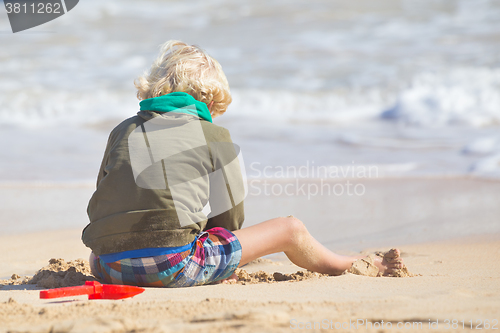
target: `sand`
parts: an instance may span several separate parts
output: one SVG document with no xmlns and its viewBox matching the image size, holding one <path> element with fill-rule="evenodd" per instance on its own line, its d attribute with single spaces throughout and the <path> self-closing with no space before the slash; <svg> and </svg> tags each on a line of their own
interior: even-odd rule
<svg viewBox="0 0 500 333">
<path fill-rule="evenodd" d="M 86 281 L 93 281 L 97 279 L 91 274 L 89 262 L 83 259 L 79 259 L 67 262 L 61 258 L 57 259 L 53 258 L 49 260 L 48 265 L 38 270 L 33 277 L 27 276 L 22 277 L 18 274 L 14 273 L 9 280 L 0 280 L 0 285 L 21 285 L 32 284 L 42 288 L 55 288 L 84 285 Z"/>
<path fill-rule="evenodd" d="M 41 300 L 38 296 L 40 288 L 33 284 L 15 285 L 3 285 L 0 289 L 0 332 L 200 332 L 288 332 L 292 329 L 315 327 L 330 331 L 345 325 L 340 331 L 351 331 L 396 332 L 417 332 L 429 331 L 429 325 L 439 325 L 439 331 L 454 332 L 445 328 L 446 320 L 473 321 L 474 325 L 500 319 L 500 269 L 497 258 L 500 253 L 500 238 L 497 234 L 465 239 L 399 246 L 406 264 L 416 276 L 405 278 L 383 277 L 378 278 L 349 274 L 334 277 L 302 273 L 306 277 L 301 280 L 254 282 L 173 289 L 147 288 L 144 293 L 125 300 L 87 300 L 85 295 L 53 300 Z M 14 273 L 22 277 L 21 270 L 32 271 L 31 276 L 51 258 L 44 257 L 48 252 L 55 258 L 64 258 L 65 263 L 59 260 L 52 262 L 52 270 L 70 266 L 81 267 L 85 276 L 85 259 L 74 261 L 79 258 L 85 258 L 88 252 L 79 242 L 80 230 L 41 234 L 0 237 L 0 250 L 4 253 L 18 249 L 0 263 L 0 272 L 9 277 Z M 300 269 L 282 257 L 272 257 L 273 261 L 261 259 L 243 268 L 253 278 L 264 272 L 264 276 L 275 278 L 277 272 L 289 277 L 297 275 Z M 48 242 L 37 251 L 33 251 L 30 242 L 43 235 Z M 19 263 L 15 266 L 7 267 L 14 259 Z M 393 325 L 393 329 L 387 329 L 388 321 Z M 365 251 L 389 250 L 377 248 Z"/>
<path fill-rule="evenodd" d="M 41 288 L 55 288 L 77 286 L 83 285 L 87 281 L 99 281 L 98 277 L 92 275 L 89 262 L 83 259 L 79 259 L 67 262 L 63 259 L 51 258 L 47 266 L 42 268 L 33 276 L 27 276 L 21 277 L 19 274 L 13 273 L 10 279 L 0 280 L 0 286 L 36 285 Z M 286 281 L 302 281 L 313 278 L 326 277 L 328 274 L 322 274 L 305 270 L 300 270 L 294 273 L 289 274 L 280 272 L 275 272 L 271 273 L 260 270 L 255 272 L 249 272 L 244 269 L 237 269 L 234 273 L 238 276 L 238 280 L 232 280 L 224 281 L 224 283 L 237 284 L 241 284 L 270 283 Z M 263 263 L 274 264 L 270 259 L 259 258 L 244 266 L 249 267 Z M 367 272 L 360 270 L 355 270 L 354 274 L 370 276 Z"/>
</svg>

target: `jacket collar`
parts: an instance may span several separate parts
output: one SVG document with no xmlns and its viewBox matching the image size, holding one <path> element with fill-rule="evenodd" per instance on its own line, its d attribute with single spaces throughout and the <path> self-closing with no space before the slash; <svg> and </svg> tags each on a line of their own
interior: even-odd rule
<svg viewBox="0 0 500 333">
<path fill-rule="evenodd" d="M 143 100 L 139 103 L 141 112 L 142 111 L 171 112 L 182 113 L 193 115 L 210 122 L 212 122 L 212 118 L 209 110 L 206 104 L 197 100 L 189 94 L 182 92 L 174 92 L 168 94 L 153 98 Z"/>
</svg>

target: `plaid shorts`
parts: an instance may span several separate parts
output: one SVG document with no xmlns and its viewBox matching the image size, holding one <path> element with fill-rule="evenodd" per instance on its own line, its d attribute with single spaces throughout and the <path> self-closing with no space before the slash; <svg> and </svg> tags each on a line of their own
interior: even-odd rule
<svg viewBox="0 0 500 333">
<path fill-rule="evenodd" d="M 110 263 L 106 263 L 96 255 L 94 265 L 101 280 L 105 283 L 131 285 L 149 287 L 186 287 L 206 284 L 230 277 L 238 266 L 241 259 L 241 246 L 236 236 L 231 232 L 223 228 L 217 227 L 205 231 L 199 234 L 191 249 L 182 252 L 150 257 L 123 259 Z"/>
</svg>

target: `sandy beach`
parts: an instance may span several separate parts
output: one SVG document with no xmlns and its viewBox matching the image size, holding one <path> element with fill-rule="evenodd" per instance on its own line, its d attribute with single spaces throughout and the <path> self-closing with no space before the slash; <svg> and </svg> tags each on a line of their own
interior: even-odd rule
<svg viewBox="0 0 500 333">
<path fill-rule="evenodd" d="M 51 300 L 39 300 L 39 288 L 33 285 L 0 286 L 0 332 L 193 332 L 202 330 L 206 332 L 286 332 L 291 330 L 324 331 L 422 332 L 429 331 L 461 332 L 470 329 L 471 319 L 473 327 L 498 327 L 500 298 L 500 270 L 497 259 L 500 252 L 499 234 L 484 236 L 477 236 L 444 241 L 399 246 L 406 264 L 416 276 L 408 278 L 375 278 L 349 274 L 335 277 L 317 277 L 298 282 L 280 282 L 249 284 L 217 285 L 175 289 L 147 288 L 144 293 L 126 300 L 88 300 L 83 296 Z M 63 258 L 67 260 L 86 258 L 88 251 L 80 242 L 80 230 L 61 231 L 5 236 L 0 237 L 0 249 L 5 256 L 0 266 L 2 274 L 34 271 L 46 265 L 49 258 Z M 243 267 L 249 272 L 258 271 L 292 273 L 300 269 L 280 255 Z M 364 253 L 384 249 L 365 249 Z M 450 327 L 456 319 L 459 326 Z"/>
<path fill-rule="evenodd" d="M 282 332 L 299 330 L 316 331 L 321 330 L 391 332 L 433 331 L 460 332 L 474 328 L 498 327 L 500 299 L 500 269 L 498 262 L 500 243 L 498 200 L 499 182 L 463 177 L 457 178 L 365 179 L 366 195 L 355 197 L 337 197 L 319 196 L 309 201 L 305 196 L 248 196 L 246 201 L 247 225 L 255 224 L 271 213 L 279 215 L 293 214 L 303 219 L 310 232 L 328 247 L 342 254 L 366 254 L 399 246 L 408 269 L 417 276 L 405 278 L 377 278 L 348 274 L 340 276 L 312 277 L 297 281 L 215 285 L 175 289 L 147 288 L 144 293 L 125 300 L 88 300 L 83 296 L 51 300 L 39 300 L 39 287 L 33 284 L 8 285 L 6 280 L 0 286 L 0 332 L 193 332 L 201 330 L 209 332 Z M 0 236 L 0 251 L 4 254 L 0 263 L 0 279 L 8 279 L 15 273 L 21 278 L 32 276 L 53 258 L 68 261 L 80 258 L 87 261 L 90 250 L 80 241 L 81 231 L 86 222 L 83 208 L 92 188 L 84 186 L 9 186 L 0 187 L 0 194 L 5 206 L 1 213 L 1 221 L 9 232 Z M 277 254 L 242 267 L 249 273 L 264 271 L 270 276 L 276 272 L 287 274 L 302 270 L 290 262 L 284 254 Z M 21 209 L 21 202 L 34 202 L 30 210 Z M 287 180 L 268 180 L 281 184 Z"/>
</svg>

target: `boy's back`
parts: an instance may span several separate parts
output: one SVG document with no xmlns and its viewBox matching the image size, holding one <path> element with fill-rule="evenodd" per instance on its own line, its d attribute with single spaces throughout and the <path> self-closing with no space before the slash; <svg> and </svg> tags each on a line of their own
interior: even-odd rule
<svg viewBox="0 0 500 333">
<path fill-rule="evenodd" d="M 151 111 L 141 111 L 137 115 L 122 122 L 111 132 L 97 180 L 97 188 L 89 203 L 88 212 L 91 223 L 83 230 L 82 241 L 98 255 L 133 250 L 142 248 L 183 246 L 193 241 L 196 235 L 213 224 L 233 231 L 240 228 L 244 218 L 243 203 L 233 198 L 229 184 L 240 183 L 241 179 L 230 179 L 234 173 L 227 170 L 227 165 L 236 160 L 238 154 L 233 145 L 229 133 L 225 128 L 215 125 L 196 116 L 183 113 L 159 113 Z M 228 193 L 229 201 L 218 196 L 216 201 L 210 193 Z M 209 205 L 213 213 L 207 219 Z"/>
</svg>

